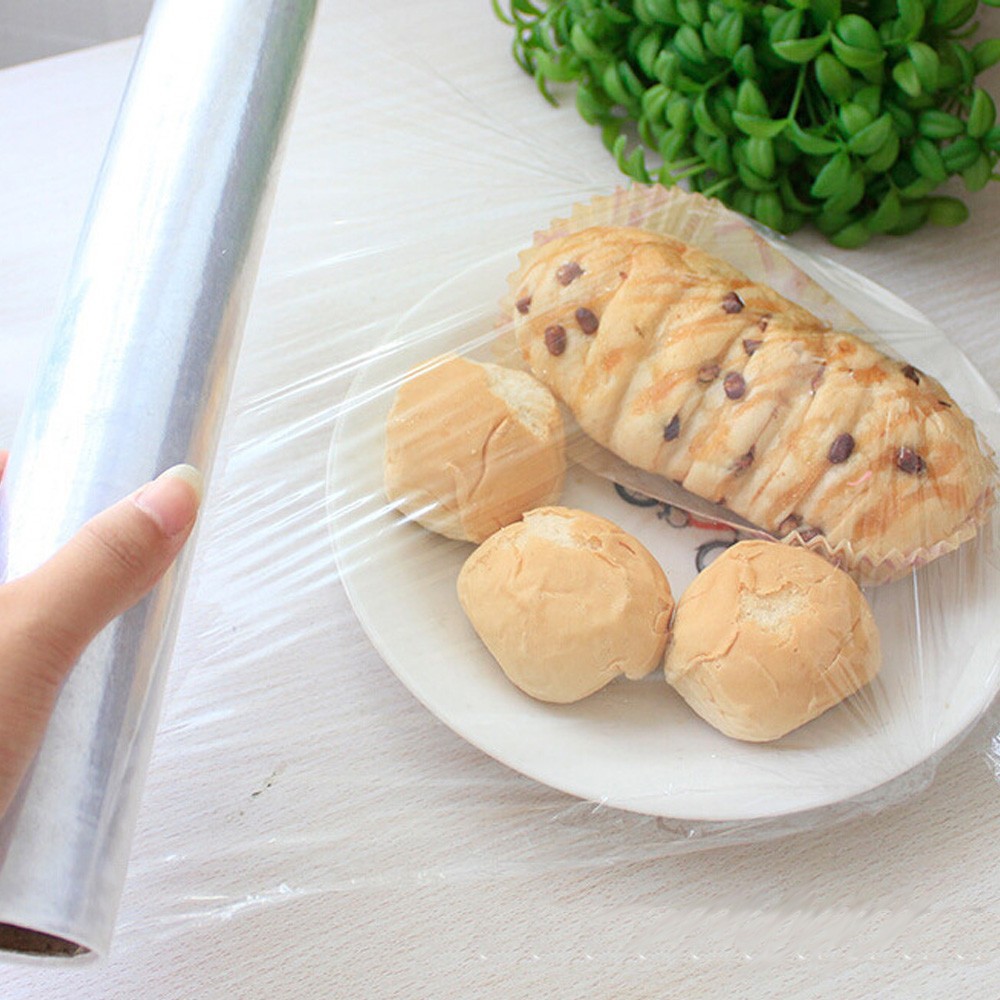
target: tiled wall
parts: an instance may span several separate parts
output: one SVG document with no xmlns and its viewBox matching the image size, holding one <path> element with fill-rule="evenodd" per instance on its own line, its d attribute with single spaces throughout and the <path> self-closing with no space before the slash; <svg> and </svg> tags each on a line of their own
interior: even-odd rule
<svg viewBox="0 0 1000 1000">
<path fill-rule="evenodd" d="M 154 0 L 0 0 L 0 67 L 12 65 L 141 33 Z"/>
</svg>

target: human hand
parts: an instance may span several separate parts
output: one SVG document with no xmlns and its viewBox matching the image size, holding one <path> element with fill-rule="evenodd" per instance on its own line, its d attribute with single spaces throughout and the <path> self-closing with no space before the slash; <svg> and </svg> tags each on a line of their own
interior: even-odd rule
<svg viewBox="0 0 1000 1000">
<path fill-rule="evenodd" d="M 4 814 L 38 749 L 62 683 L 87 645 L 110 621 L 137 603 L 158 581 L 173 562 L 191 533 L 201 500 L 201 475 L 190 466 L 176 466 L 90 520 L 69 542 L 37 570 L 0 587 L 0 817 Z M 8 456 L 0 452 L 0 474 Z"/>
</svg>

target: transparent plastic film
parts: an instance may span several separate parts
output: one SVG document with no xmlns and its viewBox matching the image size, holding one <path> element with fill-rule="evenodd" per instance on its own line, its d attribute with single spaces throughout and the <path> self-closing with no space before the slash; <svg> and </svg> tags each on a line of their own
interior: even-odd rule
<svg viewBox="0 0 1000 1000">
<path fill-rule="evenodd" d="M 320 950 L 359 978 L 421 964 L 397 932 L 439 890 L 458 924 L 499 885 L 531 906 L 562 897 L 538 876 L 575 871 L 582 899 L 598 871 L 617 881 L 617 866 L 769 840 L 867 818 L 894 807 L 917 810 L 943 759 L 976 725 L 976 754 L 997 766 L 1000 574 L 993 455 L 1000 452 L 999 369 L 987 324 L 997 302 L 995 263 L 959 254 L 961 231 L 916 233 L 906 245 L 879 238 L 864 250 L 815 255 L 808 230 L 786 240 L 683 190 L 624 185 L 615 163 L 564 92 L 554 110 L 510 58 L 510 33 L 488 7 L 450 2 L 352 10 L 350 32 L 335 7 L 320 5 L 200 532 L 114 943 L 129 976 L 192 942 L 241 964 L 232 987 L 299 988 L 259 939 Z M 690 296 L 719 296 L 681 322 L 650 292 L 625 301 L 635 269 L 592 296 L 589 257 L 544 260 L 547 247 L 592 228 L 643 233 L 719 262 L 688 277 Z M 842 340 L 877 355 L 891 390 L 807 433 L 786 414 L 811 400 L 819 353 L 806 344 L 800 369 L 768 360 L 772 345 L 806 342 L 783 314 L 815 316 L 826 350 Z M 816 514 L 825 482 L 859 483 L 879 461 L 887 499 L 876 520 L 895 531 L 907 488 L 955 504 L 956 516 L 940 531 L 916 518 L 908 546 L 855 545 Z M 749 663 L 757 739 L 729 736 L 692 707 L 663 669 L 683 641 L 695 646 L 699 667 L 731 668 L 733 648 Z M 581 358 L 637 326 L 661 347 L 596 374 Z M 800 663 L 813 680 L 796 687 L 801 722 L 775 737 L 758 711 L 780 700 Z M 722 572 L 742 544 L 814 560 L 782 573 L 780 555 L 752 578 Z M 768 379 L 782 381 L 765 428 L 745 444 L 734 435 Z M 660 465 L 674 446 L 726 478 L 726 491 L 697 490 L 689 470 Z M 485 601 L 466 565 L 491 545 L 504 560 Z M 923 239 L 941 250 L 941 284 L 922 298 L 911 274 L 932 273 Z M 751 501 L 735 508 L 733 487 L 774 461 Z M 519 917 L 512 923 L 518 956 L 535 952 L 534 930 Z M 558 664 L 558 684 L 537 689 L 527 667 Z M 492 527 L 477 515 L 505 492 L 514 498 Z M 634 398 L 659 383 L 664 399 L 636 417 Z M 803 463 L 798 481 L 787 466 L 768 517 L 782 454 Z M 766 329 L 749 330 L 761 298 L 775 304 Z M 680 266 L 643 280 L 667 294 Z M 967 420 L 952 454 L 942 420 Z M 479 946 L 463 926 L 441 951 Z M 447 453 L 456 440 L 469 454 L 451 473 Z M 555 507 L 535 538 L 516 535 Z M 684 600 L 710 570 L 708 596 Z M 979 282 L 971 312 L 959 282 Z M 715 339 L 703 357 L 694 350 L 704 329 Z M 416 391 L 428 374 L 442 382 L 436 391 Z M 719 879 L 713 858 L 705 858 L 706 883 Z M 850 526 L 856 510 L 847 503 L 836 520 Z M 588 406 L 597 396 L 608 401 L 598 420 Z M 974 485 L 958 489 L 962 460 Z M 387 455 L 400 465 L 387 489 Z M 762 650 L 771 617 L 772 659 Z M 744 276 L 723 289 L 718 274 Z"/>
<path fill-rule="evenodd" d="M 893 297 L 828 262 L 793 250 L 724 209 L 675 189 L 637 188 L 567 206 L 567 218 L 528 222 L 536 247 L 596 225 L 680 236 L 820 316 L 826 330 L 853 331 L 888 354 L 884 361 L 902 388 L 944 365 L 950 391 L 978 426 L 970 461 L 980 494 L 956 520 L 976 525 L 936 538 L 917 527 L 914 546 L 869 560 L 842 541 L 835 547 L 793 515 L 784 533 L 773 529 L 791 513 L 779 508 L 767 530 L 707 496 L 697 495 L 616 453 L 613 431 L 598 442 L 584 432 L 561 396 L 567 467 L 561 490 L 543 482 L 539 497 L 523 482 L 526 509 L 555 505 L 605 517 L 641 543 L 664 569 L 676 602 L 699 573 L 737 541 L 753 539 L 806 547 L 860 579 L 881 639 L 880 665 L 870 684 L 858 679 L 832 695 L 833 707 L 771 743 L 734 739 L 710 727 L 665 681 L 660 666 L 638 681 L 622 677 L 569 705 L 529 697 L 537 675 L 519 689 L 496 662 L 512 644 L 522 657 L 552 660 L 551 620 L 518 603 L 517 588 L 531 587 L 529 566 L 489 591 L 489 600 L 519 605 L 501 626 L 492 621 L 484 645 L 456 596 L 456 581 L 482 535 L 463 540 L 459 523 L 442 526 L 441 510 L 489 505 L 492 498 L 471 493 L 464 479 L 491 477 L 493 490 L 504 490 L 504 456 L 491 441 L 499 420 L 517 419 L 517 407 L 474 430 L 475 386 L 448 396 L 448 374 L 471 361 L 542 373 L 559 365 L 572 337 L 595 352 L 601 350 L 601 322 L 624 322 L 604 294 L 605 316 L 568 294 L 586 266 L 567 259 L 549 278 L 559 301 L 540 317 L 548 358 L 516 342 L 515 321 L 540 305 L 520 287 L 538 251 L 505 252 L 473 265 L 432 291 L 400 319 L 385 347 L 368 355 L 338 413 L 328 471 L 330 529 L 342 582 L 366 631 L 386 661 L 422 703 L 465 738 L 513 768 L 586 800 L 693 823 L 772 820 L 775 831 L 798 826 L 789 816 L 856 799 L 929 763 L 988 707 L 998 681 L 995 650 L 982 645 L 999 576 L 991 506 L 995 475 L 990 438 L 996 440 L 995 396 L 940 333 Z M 694 328 L 695 353 L 682 372 L 703 390 L 716 381 L 733 411 L 756 390 L 751 375 L 728 375 L 701 355 Z M 866 483 L 864 450 L 877 457 L 891 451 L 899 393 L 892 393 L 884 417 L 873 415 L 848 479 Z M 599 616 L 599 598 L 554 583 L 534 600 L 553 602 L 557 616 Z M 387 488 L 386 448 L 416 451 L 409 481 L 415 495 Z M 751 697 L 781 701 L 798 668 L 774 673 L 761 651 L 751 669 L 774 689 Z M 788 661 L 787 642 L 800 643 L 803 672 L 817 636 L 785 634 L 786 621 L 774 634 L 773 663 Z M 824 428 L 819 476 L 845 460 L 837 428 Z M 731 594 L 720 592 L 712 614 L 735 623 L 729 646 L 737 641 L 741 613 Z M 744 353 L 766 355 L 769 323 L 748 315 L 743 322 L 759 330 Z M 669 445 L 677 418 L 670 402 L 652 418 Z M 626 644 L 609 623 L 588 641 Z M 407 385 L 429 386 L 401 415 Z M 767 437 L 772 450 L 796 432 L 779 428 Z M 811 609 L 833 631 L 836 615 L 818 604 Z M 767 420 L 781 422 L 783 399 L 775 400 Z M 573 573 L 555 556 L 551 577 Z M 406 443 L 387 442 L 386 420 Z M 467 468 L 461 449 L 482 450 Z M 655 377 L 670 381 L 679 373 L 662 367 Z M 447 467 L 434 488 L 418 486 Z M 587 418 L 585 393 L 573 405 Z M 807 376 L 823 367 L 810 355 Z M 650 336 L 670 339 L 666 326 Z"/>
</svg>

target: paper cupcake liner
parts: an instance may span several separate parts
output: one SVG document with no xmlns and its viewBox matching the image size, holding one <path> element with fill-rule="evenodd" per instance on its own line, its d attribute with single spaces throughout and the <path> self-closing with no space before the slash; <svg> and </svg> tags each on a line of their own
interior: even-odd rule
<svg viewBox="0 0 1000 1000">
<path fill-rule="evenodd" d="M 518 274 L 545 243 L 594 226 L 629 226 L 678 239 L 733 265 L 755 282 L 770 286 L 782 296 L 804 308 L 832 328 L 856 334 L 891 358 L 900 356 L 819 283 L 789 259 L 777 244 L 783 239 L 713 200 L 673 187 L 635 185 L 572 207 L 569 217 L 556 219 L 545 229 L 534 233 L 533 245 L 520 253 Z M 969 516 L 944 540 L 907 552 L 894 551 L 877 557 L 844 541 L 834 545 L 823 535 L 805 539 L 796 531 L 779 538 L 730 511 L 693 494 L 657 474 L 637 469 L 588 437 L 565 409 L 569 460 L 602 477 L 703 518 L 734 528 L 746 535 L 806 547 L 850 573 L 860 584 L 875 585 L 891 582 L 952 551 L 974 538 L 990 517 L 996 491 L 996 465 L 991 448 L 977 431 L 980 448 L 993 467 L 993 483 L 981 496 Z M 515 367 L 527 368 L 513 335 L 514 289 L 510 287 L 501 302 L 494 356 L 500 362 Z"/>
</svg>

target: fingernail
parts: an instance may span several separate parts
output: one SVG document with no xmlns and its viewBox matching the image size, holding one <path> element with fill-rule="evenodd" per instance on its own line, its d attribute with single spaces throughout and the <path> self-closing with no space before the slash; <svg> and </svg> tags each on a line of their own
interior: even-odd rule
<svg viewBox="0 0 1000 1000">
<path fill-rule="evenodd" d="M 181 464 L 170 468 L 138 491 L 132 501 L 155 521 L 165 536 L 171 537 L 188 528 L 196 517 L 203 493 L 203 479 L 201 473 L 191 465 Z"/>
</svg>

